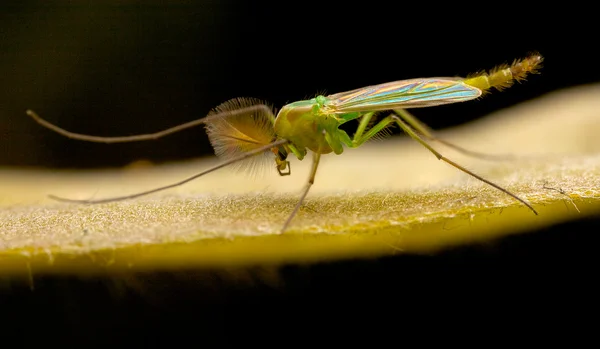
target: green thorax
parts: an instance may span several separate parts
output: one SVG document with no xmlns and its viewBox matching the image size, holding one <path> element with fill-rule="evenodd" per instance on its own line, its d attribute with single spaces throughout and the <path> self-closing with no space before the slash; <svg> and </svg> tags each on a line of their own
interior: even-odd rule
<svg viewBox="0 0 600 349">
<path fill-rule="evenodd" d="M 278 137 L 289 140 L 294 146 L 300 150 L 309 149 L 314 152 L 318 152 L 322 154 L 330 153 L 332 149 L 326 140 L 325 133 L 334 134 L 340 124 L 335 115 L 329 115 L 323 112 L 329 100 L 323 96 L 319 96 L 309 100 L 304 100 L 285 105 L 279 112 L 274 123 L 274 130 Z"/>
</svg>

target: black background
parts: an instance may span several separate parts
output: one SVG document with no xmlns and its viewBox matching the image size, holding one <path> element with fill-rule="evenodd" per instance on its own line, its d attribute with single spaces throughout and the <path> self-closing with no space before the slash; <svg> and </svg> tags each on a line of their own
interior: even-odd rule
<svg viewBox="0 0 600 349">
<path fill-rule="evenodd" d="M 91 144 L 66 139 L 38 126 L 23 113 L 28 107 L 69 130 L 98 135 L 127 135 L 152 132 L 203 116 L 212 108 L 231 97 L 249 96 L 260 98 L 279 106 L 323 92 L 338 92 L 372 84 L 415 77 L 464 75 L 510 61 L 536 49 L 546 57 L 542 74 L 510 89 L 475 102 L 419 110 L 417 116 L 436 129 L 457 125 L 555 90 L 599 81 L 598 17 L 592 5 L 560 2 L 556 3 L 521 2 L 436 3 L 425 1 L 370 1 L 333 3 L 304 1 L 255 2 L 239 1 L 72 1 L 4 1 L 0 7 L 0 166 L 66 167 L 83 168 L 124 165 L 139 159 L 163 162 L 213 154 L 201 127 L 157 141 L 115 145 Z M 118 343 L 125 338 L 139 344 L 173 343 L 182 338 L 200 345 L 211 339 L 222 344 L 235 340 L 287 346 L 291 343 L 322 341 L 315 334 L 325 334 L 337 344 L 360 337 L 370 341 L 385 339 L 389 345 L 402 345 L 414 330 L 425 332 L 420 341 L 472 338 L 485 329 L 485 344 L 520 332 L 537 335 L 536 326 L 544 326 L 539 337 L 552 338 L 577 328 L 577 338 L 584 338 L 591 323 L 585 317 L 597 314 L 597 218 L 563 225 L 482 246 L 472 246 L 430 256 L 404 256 L 372 261 L 348 261 L 310 266 L 289 266 L 281 271 L 285 287 L 274 288 L 266 285 L 220 282 L 214 277 L 174 279 L 169 273 L 141 277 L 153 281 L 146 284 L 144 294 L 158 294 L 158 304 L 129 289 L 118 298 L 110 289 L 111 277 L 96 279 L 38 277 L 35 291 L 10 279 L 1 296 L 5 332 L 24 342 L 60 337 L 82 346 L 104 339 Z M 439 334 L 452 327 L 452 336 Z"/>
</svg>

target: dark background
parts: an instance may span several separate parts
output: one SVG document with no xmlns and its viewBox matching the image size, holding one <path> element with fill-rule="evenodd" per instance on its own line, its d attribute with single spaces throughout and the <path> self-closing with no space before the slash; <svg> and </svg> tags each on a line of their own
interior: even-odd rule
<svg viewBox="0 0 600 349">
<path fill-rule="evenodd" d="M 81 168 L 124 165 L 139 159 L 161 162 L 214 154 L 201 126 L 156 141 L 109 145 L 70 140 L 42 128 L 24 114 L 25 109 L 32 109 L 48 120 L 72 131 L 104 136 L 125 135 L 153 132 L 204 116 L 214 107 L 231 98 L 245 96 L 260 98 L 280 107 L 289 102 L 312 97 L 318 93 L 334 93 L 374 84 L 415 77 L 462 76 L 539 51 L 546 59 L 542 72 L 525 83 L 477 101 L 419 110 L 416 115 L 435 129 L 457 125 L 558 89 L 600 81 L 596 19 L 587 19 L 594 11 L 574 5 L 568 8 L 530 3 L 494 3 L 471 5 L 451 3 L 369 1 L 356 3 L 342 2 L 281 1 L 272 3 L 260 1 L 147 1 L 4 1 L 0 7 L 0 75 L 3 81 L 0 94 L 0 165 Z"/>
<path fill-rule="evenodd" d="M 72 131 L 110 136 L 152 132 L 203 116 L 213 107 L 233 97 L 250 96 L 266 100 L 278 106 L 322 92 L 338 92 L 377 83 L 416 77 L 464 75 L 521 57 L 536 49 L 546 57 L 542 74 L 510 89 L 473 102 L 419 110 L 417 116 L 436 129 L 460 124 L 555 90 L 600 81 L 597 11 L 592 6 L 575 3 L 499 2 L 362 1 L 333 3 L 304 1 L 255 2 L 239 1 L 3 1 L 0 7 L 0 166 L 18 166 L 83 168 L 124 165 L 139 159 L 163 162 L 213 154 L 201 127 L 156 141 L 115 145 L 92 144 L 66 139 L 38 126 L 23 113 L 31 107 L 44 117 Z M 319 344 L 326 336 L 336 344 L 353 343 L 356 337 L 397 347 L 407 344 L 406 337 L 423 331 L 420 342 L 475 339 L 483 333 L 485 345 L 521 333 L 553 340 L 556 336 L 583 339 L 598 312 L 597 270 L 598 218 L 558 226 L 481 246 L 469 246 L 429 256 L 390 257 L 375 261 L 344 261 L 306 266 L 286 266 L 280 270 L 281 285 L 274 287 L 261 280 L 259 267 L 248 272 L 256 278 L 248 283 L 219 279 L 217 271 L 184 271 L 182 277 L 166 272 L 137 276 L 144 281 L 141 293 L 130 287 L 115 293 L 114 276 L 94 278 L 38 276 L 34 292 L 25 282 L 4 279 L 0 300 L 3 315 L 2 336 L 11 335 L 22 343 L 59 338 L 81 346 L 103 340 L 118 344 L 126 338 L 137 344 L 173 344 L 182 338 L 200 346 L 211 339 L 220 345 L 233 341 L 267 343 L 288 347 L 290 343 Z"/>
</svg>

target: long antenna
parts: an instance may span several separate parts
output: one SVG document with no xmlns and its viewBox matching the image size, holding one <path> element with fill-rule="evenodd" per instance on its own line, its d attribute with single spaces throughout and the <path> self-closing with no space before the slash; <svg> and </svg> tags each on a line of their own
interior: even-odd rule
<svg viewBox="0 0 600 349">
<path fill-rule="evenodd" d="M 226 161 L 216 166 L 183 180 L 176 183 L 131 195 L 95 200 L 78 200 L 58 197 L 53 195 L 48 195 L 51 199 L 59 201 L 77 203 L 86 203 L 90 204 L 112 202 L 135 198 L 179 186 L 191 181 L 216 170 L 258 154 L 266 151 L 272 148 L 288 143 L 289 141 L 285 139 L 281 139 L 272 143 L 248 152 L 238 157 Z"/>
<path fill-rule="evenodd" d="M 215 118 L 226 117 L 261 110 L 265 111 L 268 115 L 272 115 L 273 111 L 268 106 L 263 104 L 252 106 L 235 110 L 210 114 L 208 116 L 179 125 L 154 133 L 130 136 L 102 137 L 75 133 L 61 128 L 43 119 L 32 110 L 27 110 L 26 114 L 33 118 L 40 125 L 66 137 L 79 140 L 102 143 L 118 143 L 154 140 L 186 129 L 204 124 Z"/>
</svg>

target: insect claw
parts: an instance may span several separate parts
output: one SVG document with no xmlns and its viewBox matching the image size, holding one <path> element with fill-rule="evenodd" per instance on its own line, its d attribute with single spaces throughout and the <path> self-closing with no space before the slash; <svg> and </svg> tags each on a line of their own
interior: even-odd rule
<svg viewBox="0 0 600 349">
<path fill-rule="evenodd" d="M 284 176 L 291 175 L 291 165 L 289 161 L 285 161 L 286 166 L 285 166 L 288 170 L 287 172 L 283 172 L 279 166 L 276 167 L 278 172 L 280 176 Z"/>
</svg>

